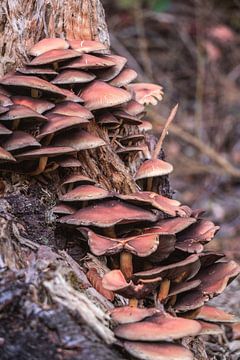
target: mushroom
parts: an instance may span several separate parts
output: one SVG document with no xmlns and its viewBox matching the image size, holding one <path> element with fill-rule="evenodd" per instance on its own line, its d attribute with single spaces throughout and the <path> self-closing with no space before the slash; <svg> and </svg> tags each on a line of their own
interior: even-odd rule
<svg viewBox="0 0 240 360">
<path fill-rule="evenodd" d="M 205 321 L 198 321 L 200 324 L 202 328 L 200 334 L 198 335 L 223 335 L 224 333 L 223 329 L 218 325 L 211 323 L 209 323 Z"/>
<path fill-rule="evenodd" d="M 91 112 L 81 105 L 71 101 L 63 101 L 65 102 L 58 103 L 51 112 L 52 113 L 56 113 L 69 116 L 78 116 L 89 120 L 93 118 L 93 114 Z"/>
<path fill-rule="evenodd" d="M 66 137 L 66 134 L 60 134 L 55 137 L 53 143 L 51 143 L 55 146 L 65 146 L 74 148 L 76 151 L 80 151 L 94 148 L 106 145 L 105 141 L 103 140 L 99 137 L 91 134 L 86 131 L 81 129 L 76 129 L 78 130 L 69 130 Z"/>
<path fill-rule="evenodd" d="M 142 192 L 137 192 L 126 195 L 118 195 L 118 197 L 128 202 L 132 202 L 138 204 L 145 205 L 149 205 L 156 209 L 157 209 L 171 216 L 177 216 L 175 215 L 185 216 L 185 212 L 182 211 L 180 207 L 180 203 L 176 200 L 170 199 L 156 193 L 152 192 L 140 191 Z"/>
<path fill-rule="evenodd" d="M 132 69 L 127 68 L 125 69 L 124 69 L 115 77 L 108 83 L 111 85 L 117 87 L 123 87 L 127 85 L 137 78 L 137 73 L 136 71 Z"/>
<path fill-rule="evenodd" d="M 123 273 L 119 270 L 112 270 L 104 275 L 102 280 L 102 284 L 105 289 L 111 291 L 120 295 L 126 298 L 130 299 L 129 303 L 131 306 L 135 306 L 137 300 L 144 299 L 148 295 L 153 292 L 157 286 L 157 282 L 153 282 L 148 284 L 141 284 L 135 285 L 131 280 L 127 282 Z"/>
<path fill-rule="evenodd" d="M 76 151 L 71 147 L 67 147 L 61 146 L 57 147 L 51 146 L 47 147 L 46 145 L 46 147 L 42 147 L 39 149 L 37 149 L 29 151 L 16 155 L 16 159 L 19 161 L 34 159 L 39 159 L 39 164 L 36 170 L 30 173 L 29 175 L 35 176 L 40 174 L 44 171 L 49 157 L 55 157 L 64 154 L 68 155 L 67 154 L 73 153 Z"/>
<path fill-rule="evenodd" d="M 141 120 L 141 124 L 138 125 L 138 128 L 140 132 L 146 132 L 151 131 L 153 127 L 151 123 L 150 122 L 145 120 Z"/>
<path fill-rule="evenodd" d="M 91 184 L 92 185 L 96 183 L 96 181 L 88 177 L 77 173 L 78 174 L 73 174 L 69 176 L 61 183 L 61 187 L 65 188 L 68 187 L 68 190 L 72 190 L 74 188 L 79 185 L 87 185 Z"/>
<path fill-rule="evenodd" d="M 43 140 L 41 139 L 45 138 L 45 145 L 48 145 L 52 139 L 54 135 L 55 135 L 63 131 L 69 130 L 75 127 L 75 128 L 83 125 L 89 123 L 89 120 L 76 116 L 71 116 L 63 115 L 55 113 L 51 113 L 46 116 L 48 120 L 48 122 L 42 127 L 41 128 L 37 137 L 38 140 Z M 46 143 L 46 139 L 47 137 L 47 141 Z"/>
<path fill-rule="evenodd" d="M 129 223 L 143 221 L 148 221 L 152 222 L 157 220 L 157 216 L 151 212 L 140 208 L 120 201 L 114 200 L 105 201 L 99 204 L 85 208 L 81 209 L 74 214 L 60 219 L 61 223 L 77 226 L 83 225 L 84 226 L 95 226 L 103 228 L 108 228 L 106 235 L 111 237 L 116 238 L 114 226 L 117 224 Z M 120 258 L 120 265 L 121 269 L 127 278 L 131 277 L 132 271 L 132 257 L 130 253 L 122 252 Z"/>
<path fill-rule="evenodd" d="M 127 86 L 127 90 L 131 92 L 133 94 L 133 98 L 138 102 L 141 104 L 147 105 L 151 104 L 153 105 L 157 105 L 157 102 L 162 100 L 163 96 L 163 88 L 160 86 L 155 84 L 147 83 L 132 83 Z"/>
<path fill-rule="evenodd" d="M 26 65 L 30 66 L 40 66 L 49 64 L 62 62 L 68 60 L 82 56 L 77 51 L 70 49 L 54 49 L 43 53 L 34 58 L 31 62 Z"/>
<path fill-rule="evenodd" d="M 33 46 L 32 46 L 28 52 L 28 54 L 34 56 L 38 56 L 48 51 L 52 50 L 61 49 L 61 50 L 70 48 L 68 42 L 63 39 L 59 38 L 46 38 L 41 40 Z"/>
<path fill-rule="evenodd" d="M 13 103 L 11 99 L 8 95 L 2 94 L 0 91 L 0 105 L 6 108 L 11 105 L 13 105 Z"/>
<path fill-rule="evenodd" d="M 145 257 L 155 252 L 158 247 L 159 243 L 159 239 L 158 235 L 153 234 L 130 236 L 132 237 L 118 238 L 112 238 L 105 236 L 97 234 L 91 230 L 86 228 L 79 228 L 79 232 L 80 231 L 87 237 L 89 246 L 93 254 L 97 256 L 108 255 L 116 254 L 124 250 L 129 252 L 140 257 Z"/>
<path fill-rule="evenodd" d="M 82 92 L 81 91 L 81 96 L 85 102 L 85 106 L 90 110 L 94 110 L 111 107 L 117 105 L 127 102 L 131 99 L 130 93 L 122 89 L 116 88 L 101 81 L 95 79 L 91 84 L 84 88 Z"/>
<path fill-rule="evenodd" d="M 103 59 L 103 58 L 87 54 L 84 54 L 80 57 L 72 61 L 66 65 L 65 65 L 60 69 L 94 69 L 110 67 L 115 65 L 115 63 L 107 59 Z"/>
<path fill-rule="evenodd" d="M 189 350 L 182 346 L 170 343 L 163 343 L 165 342 L 157 343 L 147 343 L 143 342 L 125 341 L 124 343 L 124 347 L 128 353 L 138 359 L 147 360 L 186 360 L 193 360 L 193 354 Z"/>
<path fill-rule="evenodd" d="M 54 69 L 43 67 L 45 68 L 39 67 L 33 67 L 25 66 L 27 67 L 17 68 L 17 73 L 23 74 L 26 75 L 36 75 L 41 76 L 46 79 L 48 76 L 51 77 L 52 77 L 58 74 Z"/>
<path fill-rule="evenodd" d="M 196 319 L 202 320 L 210 322 L 223 323 L 236 323 L 240 321 L 240 319 L 234 315 L 227 313 L 221 309 L 211 306 L 204 305 L 200 310 L 200 311 L 197 316 Z"/>
<path fill-rule="evenodd" d="M 19 105 L 27 107 L 36 112 L 40 114 L 41 114 L 54 108 L 55 106 L 54 104 L 44 99 L 40 99 L 30 98 L 26 96 L 14 96 L 13 95 L 12 100 L 15 105 Z"/>
<path fill-rule="evenodd" d="M 68 192 L 63 195 L 60 196 L 59 199 L 64 202 L 68 202 L 72 203 L 79 202 L 87 202 L 93 200 L 95 200 L 104 199 L 112 195 L 108 192 L 108 191 L 102 188 L 96 186 L 94 185 L 89 184 L 85 185 L 81 185 Z"/>
<path fill-rule="evenodd" d="M 24 150 L 41 147 L 41 145 L 34 137 L 27 133 L 22 131 L 14 131 L 6 140 L 2 142 L 2 145 L 4 149 L 10 152 L 18 152 Z"/>
<path fill-rule="evenodd" d="M 169 315 L 164 317 L 156 315 L 150 318 L 143 321 L 132 323 L 119 325 L 114 331 L 116 336 L 122 339 L 134 341 L 142 341 L 146 342 L 159 341 L 170 341 L 182 338 L 188 336 L 193 336 L 198 335 L 201 331 L 201 326 L 198 321 L 188 319 L 180 318 L 173 317 Z"/>
<path fill-rule="evenodd" d="M 11 127 L 15 130 L 18 127 L 20 123 L 24 122 L 33 123 L 35 126 L 35 122 L 40 123 L 48 121 L 46 117 L 33 110 L 32 110 L 28 107 L 21 105 L 12 105 L 7 113 L 4 114 L 0 116 L 0 121 L 9 122 L 13 122 L 13 126 Z"/>
<path fill-rule="evenodd" d="M 76 212 L 75 208 L 72 207 L 68 205 L 64 204 L 60 204 L 58 205 L 57 205 L 52 208 L 52 212 L 58 215 L 69 215 L 74 214 L 75 210 Z"/>
<path fill-rule="evenodd" d="M 82 53 L 100 52 L 108 49 L 107 48 L 103 43 L 97 41 L 89 40 L 81 40 L 71 39 L 73 40 L 68 40 L 69 43 L 71 48 Z"/>
<path fill-rule="evenodd" d="M 63 98 L 66 97 L 63 90 L 45 80 L 39 78 L 35 76 L 13 75 L 7 75 L 0 80 L 0 84 L 5 85 L 3 86 L 9 87 L 15 91 L 21 91 L 21 88 L 27 88 L 31 89 L 31 93 L 32 97 L 37 97 L 38 95 L 38 91 L 42 91 L 51 94 L 51 95 Z"/>
<path fill-rule="evenodd" d="M 147 179 L 147 184 L 145 188 L 144 186 L 144 190 L 150 191 L 154 189 L 153 178 L 162 176 L 170 174 L 173 170 L 173 166 L 169 163 L 159 159 L 151 159 L 149 160 L 145 160 L 140 167 L 139 167 L 135 176 L 135 180 L 142 180 Z"/>
<path fill-rule="evenodd" d="M 3 162 L 16 162 L 16 159 L 10 154 L 12 153 L 10 153 L 1 147 L 0 148 L 0 160 L 1 164 Z"/>
<path fill-rule="evenodd" d="M 97 77 L 93 74 L 92 74 L 82 71 L 77 70 L 73 70 L 69 69 L 71 70 L 65 70 L 63 71 L 54 78 L 51 82 L 56 85 L 67 85 L 82 84 L 87 83 L 95 79 Z"/>
<path fill-rule="evenodd" d="M 8 135 L 12 134 L 12 131 L 4 126 L 5 125 L 0 124 L 0 135 Z"/>
<path fill-rule="evenodd" d="M 124 67 L 127 62 L 127 59 L 124 57 L 116 55 L 105 55 L 100 58 L 108 60 L 114 63 L 114 65 L 107 69 L 100 70 L 96 72 L 97 76 L 98 79 L 103 81 L 107 81 L 107 82 L 115 78 L 121 71 Z"/>
<path fill-rule="evenodd" d="M 132 99 L 131 99 L 127 104 L 121 105 L 120 109 L 125 112 L 132 116 L 143 115 L 145 111 L 145 107 L 143 105 Z"/>
<path fill-rule="evenodd" d="M 228 262 L 218 262 L 212 265 L 206 267 L 202 269 L 196 277 L 201 280 L 200 288 L 203 293 L 208 295 L 211 298 L 222 293 L 227 285 L 240 273 L 240 267 L 237 263 L 232 260 Z"/>
<path fill-rule="evenodd" d="M 110 313 L 111 319 L 119 324 L 123 324 L 134 323 L 138 321 L 144 320 L 144 319 L 159 313 L 161 311 L 155 308 L 139 308 L 128 306 L 121 306 L 123 307 L 118 307 L 113 309 Z"/>
</svg>

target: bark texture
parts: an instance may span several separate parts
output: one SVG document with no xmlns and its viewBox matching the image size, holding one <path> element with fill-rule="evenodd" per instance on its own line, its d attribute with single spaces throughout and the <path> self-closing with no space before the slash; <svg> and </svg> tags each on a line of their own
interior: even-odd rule
<svg viewBox="0 0 240 360">
<path fill-rule="evenodd" d="M 104 43 L 109 45 L 109 37 L 105 20 L 105 16 L 103 8 L 99 0 L 6 0 L 2 0 L 0 4 L 0 31 L 1 35 L 0 42 L 1 55 L 0 74 L 1 75 L 20 65 L 27 60 L 27 50 L 40 39 L 46 37 L 65 37 L 69 39 L 84 39 L 86 40 L 97 39 Z"/>
</svg>

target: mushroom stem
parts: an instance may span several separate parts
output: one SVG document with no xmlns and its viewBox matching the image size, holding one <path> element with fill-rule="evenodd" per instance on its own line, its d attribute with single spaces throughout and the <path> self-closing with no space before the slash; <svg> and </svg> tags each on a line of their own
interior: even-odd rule
<svg viewBox="0 0 240 360">
<path fill-rule="evenodd" d="M 177 295 L 173 295 L 173 297 L 172 295 L 168 302 L 168 306 L 174 306 L 176 302 L 177 298 Z"/>
<path fill-rule="evenodd" d="M 138 307 L 138 300 L 136 298 L 132 298 L 130 299 L 129 300 L 129 306 L 132 307 Z"/>
<path fill-rule="evenodd" d="M 112 227 L 106 228 L 105 231 L 106 236 L 113 238 L 116 238 L 116 233 L 113 225 Z"/>
<path fill-rule="evenodd" d="M 29 174 L 29 175 L 34 176 L 36 176 L 42 173 L 44 170 L 47 164 L 48 159 L 49 158 L 44 156 L 40 158 L 39 163 L 37 169 L 30 173 Z"/>
<path fill-rule="evenodd" d="M 132 277 L 133 271 L 132 254 L 125 251 L 123 251 L 120 255 L 120 269 L 125 277 L 126 279 L 130 279 Z"/>
<path fill-rule="evenodd" d="M 58 69 L 58 64 L 59 63 L 55 62 L 53 64 L 53 68 L 56 72 Z"/>
<path fill-rule="evenodd" d="M 20 119 L 16 119 L 13 121 L 12 130 L 16 130 L 18 128 L 20 121 Z"/>
<path fill-rule="evenodd" d="M 160 289 L 158 295 L 158 300 L 161 302 L 166 299 L 166 298 L 168 295 L 170 287 L 170 281 L 169 279 L 165 279 L 161 282 Z"/>
<path fill-rule="evenodd" d="M 39 96 L 39 91 L 36 89 L 31 89 L 31 96 L 34 98 L 38 98 Z"/>
<path fill-rule="evenodd" d="M 153 179 L 154 178 L 150 177 L 147 179 L 147 182 L 146 191 L 152 191 Z"/>
<path fill-rule="evenodd" d="M 190 319 L 195 319 L 199 313 L 202 307 L 198 307 L 200 308 L 195 309 L 184 314 L 184 317 Z"/>
</svg>

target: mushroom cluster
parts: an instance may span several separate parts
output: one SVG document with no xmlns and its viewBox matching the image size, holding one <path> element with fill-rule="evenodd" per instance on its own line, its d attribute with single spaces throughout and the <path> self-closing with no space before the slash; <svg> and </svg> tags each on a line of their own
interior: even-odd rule
<svg viewBox="0 0 240 360">
<path fill-rule="evenodd" d="M 121 339 L 126 350 L 135 357 L 142 359 L 192 359 L 192 354 L 182 346 L 172 342 L 186 336 L 201 334 L 218 333 L 221 329 L 211 324 L 211 316 L 203 317 L 206 302 L 223 291 L 228 284 L 240 273 L 240 267 L 233 261 L 227 261 L 222 254 L 206 251 L 203 246 L 212 240 L 219 227 L 201 217 L 204 211 L 192 210 L 178 201 L 161 195 L 158 190 L 162 178 L 173 171 L 172 165 L 160 159 L 156 150 L 149 149 L 145 133 L 151 129 L 151 123 L 143 118 L 146 104 L 155 104 L 162 99 L 162 89 L 159 85 L 134 83 L 137 73 L 126 66 L 127 60 L 123 57 L 111 54 L 104 45 L 96 41 L 68 40 L 53 38 L 41 40 L 29 50 L 31 61 L 14 73 L 5 75 L 0 81 L 0 168 L 9 171 L 18 171 L 34 176 L 61 168 L 80 168 L 79 154 L 83 151 L 109 145 L 128 167 L 138 186 L 139 191 L 127 195 L 107 190 L 95 181 L 78 171 L 68 172 L 62 180 L 59 202 L 53 209 L 61 225 L 76 229 L 83 242 L 87 243 L 92 254 L 106 257 L 110 271 L 101 278 L 94 269 L 90 269 L 89 278 L 103 295 L 114 302 L 114 294 L 118 294 L 129 300 L 129 306 L 115 309 L 112 313 L 113 320 L 119 324 L 115 329 L 116 336 Z M 91 120 L 107 131 L 108 142 L 90 131 Z"/>
</svg>

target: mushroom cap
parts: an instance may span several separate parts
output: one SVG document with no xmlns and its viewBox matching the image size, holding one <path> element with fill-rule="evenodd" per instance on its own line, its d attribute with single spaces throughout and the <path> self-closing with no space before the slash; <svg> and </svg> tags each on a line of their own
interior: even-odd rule
<svg viewBox="0 0 240 360">
<path fill-rule="evenodd" d="M 47 120 L 48 119 L 44 116 L 26 106 L 22 105 L 12 105 L 9 111 L 6 113 L 0 116 L 0 120 L 3 121 L 12 121 L 20 119 L 26 120 L 27 119 L 34 119 L 34 121 L 46 122 Z"/>
<path fill-rule="evenodd" d="M 157 282 L 149 284 L 144 284 L 134 285 L 132 281 L 128 282 L 126 280 L 124 276 L 120 270 L 112 270 L 104 275 L 102 282 L 103 287 L 107 290 L 113 291 L 119 294 L 124 297 L 129 298 L 143 299 L 151 293 L 158 286 Z"/>
<path fill-rule="evenodd" d="M 40 158 L 44 156 L 49 157 L 54 157 L 59 155 L 66 154 L 74 153 L 75 151 L 73 148 L 69 147 L 65 147 L 61 146 L 57 147 L 51 146 L 45 146 L 47 147 L 42 147 L 38 149 L 33 150 L 20 154 L 16 155 L 17 160 L 21 161 L 24 160 L 32 159 L 36 159 Z"/>
<path fill-rule="evenodd" d="M 9 108 L 5 106 L 1 106 L 0 104 L 0 114 L 2 114 L 6 113 L 9 109 Z"/>
<path fill-rule="evenodd" d="M 141 114 L 145 112 L 145 106 L 132 99 L 128 103 L 121 106 L 121 110 L 122 110 L 129 114 L 133 116 L 136 116 Z"/>
<path fill-rule="evenodd" d="M 52 208 L 52 212 L 57 214 L 68 215 L 73 214 L 76 210 L 72 207 L 66 204 L 61 204 L 57 205 Z"/>
<path fill-rule="evenodd" d="M 177 297 L 177 300 L 174 306 L 175 311 L 178 313 L 191 311 L 199 308 L 203 306 L 209 299 L 208 295 L 204 295 L 200 290 L 196 289 L 182 294 Z"/>
<path fill-rule="evenodd" d="M 110 315 L 113 321 L 114 321 L 120 324 L 134 323 L 138 321 L 144 320 L 146 318 L 154 315 L 159 313 L 161 311 L 155 308 L 142 308 L 127 306 L 121 306 L 123 307 L 118 307 L 111 310 Z"/>
<path fill-rule="evenodd" d="M 41 114 L 46 111 L 48 111 L 55 107 L 56 106 L 52 103 L 44 99 L 40 99 L 32 98 L 25 96 L 14 96 L 13 95 L 12 100 L 15 105 L 19 105 L 27 107 L 34 111 L 35 111 Z"/>
<path fill-rule="evenodd" d="M 35 76 L 13 75 L 7 75 L 0 80 L 0 84 L 7 86 L 14 87 L 14 89 L 21 87 L 35 89 L 53 94 L 61 97 L 65 97 L 63 90 L 54 85 L 47 81 L 39 78 Z"/>
<path fill-rule="evenodd" d="M 72 59 L 81 56 L 77 51 L 70 49 L 54 49 L 43 53 L 40 55 L 36 57 L 28 64 L 26 65 L 35 66 L 50 64 L 56 62 L 60 62 Z"/>
<path fill-rule="evenodd" d="M 59 74 L 54 69 L 48 68 L 43 68 L 39 67 L 39 68 L 34 66 L 34 67 L 27 66 L 22 68 L 17 68 L 17 72 L 18 72 L 25 75 L 48 75 L 53 76 Z"/>
<path fill-rule="evenodd" d="M 55 161 L 60 167 L 65 168 L 72 168 L 77 167 L 77 168 L 81 166 L 81 162 L 76 158 L 73 156 L 69 156 L 63 155 L 65 156 L 61 156 L 57 157 L 54 159 Z"/>
<path fill-rule="evenodd" d="M 61 223 L 78 226 L 82 225 L 87 226 L 110 227 L 122 223 L 127 223 L 143 221 L 149 221 L 153 222 L 156 221 L 157 216 L 152 213 L 152 212 L 145 210 L 133 205 L 127 204 L 123 202 L 114 200 L 109 200 L 98 204 L 84 208 L 83 208 L 78 211 L 73 215 L 65 217 L 60 220 Z"/>
<path fill-rule="evenodd" d="M 120 137 L 120 142 L 124 144 L 131 142 L 134 143 L 145 139 L 145 136 L 142 134 L 133 134 L 131 135 L 125 136 L 121 138 Z"/>
<path fill-rule="evenodd" d="M 0 92 L 0 106 L 7 107 L 11 105 L 13 105 L 13 103 L 11 99 L 8 95 L 5 95 Z"/>
<path fill-rule="evenodd" d="M 76 150 L 78 151 L 90 149 L 106 145 L 105 141 L 101 139 L 101 138 L 81 129 L 78 129 L 70 131 L 66 134 L 58 134 L 53 142 L 54 147 L 55 146 L 70 146 Z"/>
<path fill-rule="evenodd" d="M 73 174 L 67 177 L 61 185 L 62 186 L 70 184 L 81 185 L 91 184 L 95 184 L 97 182 L 94 180 L 89 178 L 89 177 L 76 173 L 78 174 Z"/>
<path fill-rule="evenodd" d="M 219 326 L 215 324 L 204 321 L 198 321 L 200 324 L 202 328 L 200 334 L 198 335 L 223 335 L 224 333 L 223 329 Z"/>
<path fill-rule="evenodd" d="M 175 284 L 171 284 L 171 286 L 169 292 L 168 297 L 175 295 L 177 295 L 184 292 L 191 290 L 199 286 L 201 282 L 198 278 L 197 280 L 188 281 Z"/>
<path fill-rule="evenodd" d="M 83 102 L 83 99 L 81 98 L 72 91 L 70 90 L 61 88 L 62 93 L 65 97 L 65 99 L 63 100 L 68 101 L 74 102 L 76 103 Z"/>
<path fill-rule="evenodd" d="M 41 144 L 31 135 L 25 132 L 21 131 L 14 131 L 2 144 L 3 148 L 8 151 L 13 151 L 20 150 L 26 148 L 36 148 L 41 147 Z"/>
<path fill-rule="evenodd" d="M 121 147 L 115 151 L 119 155 L 123 155 L 131 153 L 136 153 L 140 151 L 143 151 L 145 147 L 145 145 L 138 145 L 140 146 L 135 146 Z"/>
<path fill-rule="evenodd" d="M 108 83 L 111 85 L 117 87 L 122 87 L 127 85 L 132 82 L 132 81 L 136 79 L 137 75 L 137 73 L 136 71 L 132 69 L 127 68 L 125 69 L 124 69 L 115 77 Z"/>
<path fill-rule="evenodd" d="M 111 107 L 117 105 L 127 102 L 131 99 L 131 94 L 126 91 L 122 89 L 116 88 L 108 84 L 98 80 L 96 80 L 86 87 L 85 87 L 81 93 L 81 96 L 85 102 L 85 106 L 90 110 L 94 110 Z"/>
<path fill-rule="evenodd" d="M 128 124 L 131 125 L 138 125 L 142 123 L 142 122 L 138 117 L 134 116 L 131 115 L 123 111 L 114 111 L 113 115 L 122 120 L 123 120 L 123 122 Z"/>
<path fill-rule="evenodd" d="M 116 77 L 121 71 L 127 62 L 127 59 L 124 57 L 116 55 L 111 55 L 105 55 L 100 58 L 105 59 L 113 62 L 114 64 L 115 65 L 107 69 L 99 70 L 97 73 L 97 78 L 103 81 L 109 81 Z"/>
<path fill-rule="evenodd" d="M 142 192 L 137 192 L 125 195 L 118 195 L 119 198 L 129 202 L 132 202 L 137 204 L 146 205 L 150 205 L 155 208 L 169 215 L 173 216 L 180 215 L 181 217 L 182 213 L 185 217 L 185 213 L 181 211 L 180 204 L 177 200 L 170 199 L 168 198 L 153 192 L 141 191 Z"/>
<path fill-rule="evenodd" d="M 204 268 L 210 265 L 211 265 L 224 257 L 225 255 L 221 253 L 217 253 L 208 251 L 205 251 L 201 253 L 200 252 L 199 256 L 201 264 L 201 268 Z"/>
<path fill-rule="evenodd" d="M 97 118 L 97 122 L 102 125 L 114 125 L 119 124 L 120 126 L 120 121 L 110 112 L 104 112 L 104 113 L 98 116 Z"/>
<path fill-rule="evenodd" d="M 65 65 L 60 69 L 94 69 L 110 67 L 115 65 L 115 63 L 105 58 L 97 57 L 92 55 L 86 54 L 84 54 L 80 57 L 72 61 L 66 65 Z"/>
<path fill-rule="evenodd" d="M 204 249 L 204 246 L 200 243 L 191 239 L 186 239 L 188 240 L 180 241 L 177 240 L 177 241 L 175 245 L 175 248 L 183 252 L 200 254 Z"/>
<path fill-rule="evenodd" d="M 219 229 L 221 227 L 215 225 L 214 223 L 208 220 L 200 219 L 197 220 L 197 221 L 185 230 L 179 234 L 178 235 L 178 240 L 181 241 L 189 240 L 193 239 L 193 240 L 205 243 L 210 241 L 214 236 Z"/>
<path fill-rule="evenodd" d="M 182 346 L 170 343 L 146 343 L 142 342 L 124 341 L 124 347 L 128 353 L 138 359 L 147 360 L 194 360 L 193 354 L 189 350 Z"/>
<path fill-rule="evenodd" d="M 146 342 L 157 341 L 170 341 L 188 336 L 194 336 L 199 334 L 201 330 L 201 326 L 198 321 L 188 319 L 172 317 L 153 316 L 153 317 L 149 319 L 144 321 L 127 324 L 119 325 L 114 331 L 115 335 L 120 338 L 133 341 L 142 341 Z"/>
<path fill-rule="evenodd" d="M 7 162 L 16 162 L 16 159 L 10 154 L 12 153 L 10 153 L 1 147 L 0 148 L 0 162 L 6 161 Z"/>
<path fill-rule="evenodd" d="M 132 83 L 127 86 L 127 89 L 133 94 L 133 98 L 141 104 L 147 105 L 149 104 L 156 105 L 158 101 L 161 101 L 163 97 L 163 88 L 160 86 L 155 84 L 149 83 Z"/>
<path fill-rule="evenodd" d="M 210 321 L 208 322 L 227 323 L 235 323 L 240 321 L 238 317 L 229 313 L 227 313 L 221 309 L 211 306 L 204 305 L 200 310 L 200 312 L 198 313 L 196 318 L 201 320 Z"/>
<path fill-rule="evenodd" d="M 4 125 L 0 124 L 0 135 L 8 135 L 12 134 L 12 131 L 5 127 Z"/>
<path fill-rule="evenodd" d="M 78 116 L 86 119 L 90 119 L 93 118 L 93 114 L 83 106 L 77 103 L 69 101 L 63 101 L 65 102 L 58 103 L 52 111 L 52 113 L 56 113 L 64 115 L 73 116 Z"/>
<path fill-rule="evenodd" d="M 167 232 L 169 233 L 176 234 L 182 231 L 197 221 L 196 220 L 195 218 L 185 218 L 175 217 L 177 218 L 165 219 L 160 220 L 155 224 L 156 229 L 158 229 L 163 232 Z"/>
<path fill-rule="evenodd" d="M 95 79 L 97 77 L 93 74 L 91 74 L 83 71 L 68 69 L 70 70 L 66 69 L 68 70 L 64 70 L 54 78 L 51 82 L 52 83 L 58 85 L 78 84 L 85 83 L 89 82 Z"/>
<path fill-rule="evenodd" d="M 37 140 L 41 139 L 46 136 L 51 134 L 55 134 L 64 130 L 68 129 L 68 130 L 73 128 L 74 127 L 84 124 L 89 123 L 89 120 L 85 119 L 81 117 L 73 116 L 68 116 L 55 113 L 52 113 L 47 115 L 48 121 L 43 127 L 42 126 L 38 135 L 37 136 Z"/>
<path fill-rule="evenodd" d="M 46 52 L 51 50 L 62 49 L 68 49 L 69 45 L 68 42 L 63 39 L 59 38 L 46 38 L 39 41 L 39 42 L 32 46 L 28 52 L 28 54 L 34 56 L 38 56 Z"/>
<path fill-rule="evenodd" d="M 71 48 L 77 51 L 84 53 L 98 52 L 99 51 L 105 50 L 108 48 L 102 43 L 97 41 L 89 40 L 78 40 L 72 39 L 74 40 L 68 40 L 69 43 Z"/>
<path fill-rule="evenodd" d="M 156 267 L 152 269 L 139 272 L 133 274 L 133 278 L 138 280 L 149 279 L 153 279 L 157 277 L 166 278 L 175 282 L 179 282 L 185 280 L 193 278 L 198 272 L 200 268 L 200 261 L 198 256 L 194 254 L 189 256 L 185 259 L 172 264 Z"/>
<path fill-rule="evenodd" d="M 173 171 L 173 166 L 169 163 L 159 159 L 151 159 L 149 160 L 145 160 L 140 166 L 135 176 L 136 181 L 137 180 L 155 177 L 166 175 L 167 175 Z"/>
<path fill-rule="evenodd" d="M 140 132 L 144 132 L 151 131 L 153 127 L 151 123 L 149 121 L 145 120 L 141 120 L 142 122 L 139 126 L 138 124 L 138 128 Z"/>
<path fill-rule="evenodd" d="M 81 185 L 68 192 L 61 196 L 60 195 L 60 200 L 64 202 L 71 202 L 88 201 L 93 200 L 102 199 L 106 198 L 110 196 L 110 193 L 106 190 L 96 186 L 92 185 Z"/>
<path fill-rule="evenodd" d="M 234 280 L 234 279 L 240 272 L 240 267 L 234 260 L 227 262 L 219 262 L 209 266 L 205 268 L 200 271 L 197 277 L 201 280 L 200 290 L 204 293 L 211 297 L 221 294 L 229 283 Z"/>
<path fill-rule="evenodd" d="M 171 234 L 161 233 L 162 234 L 158 234 L 158 245 L 156 249 L 147 259 L 148 260 L 152 263 L 158 263 L 163 260 L 169 257 L 169 256 L 175 249 L 174 245 L 175 247 L 176 238 L 175 236 Z M 157 233 L 153 233 L 149 231 L 148 235 L 149 234 L 153 235 L 157 235 Z M 143 233 L 147 234 L 146 232 Z"/>
<path fill-rule="evenodd" d="M 132 253 L 140 257 L 145 257 L 153 253 L 157 249 L 158 245 L 158 236 L 154 234 L 142 235 L 138 235 L 130 237 L 124 238 L 112 238 L 105 236 L 97 234 L 89 229 L 84 229 L 80 228 L 79 230 L 87 237 L 89 246 L 93 254 L 97 256 L 106 255 L 110 255 L 118 253 L 124 250 Z"/>
</svg>

